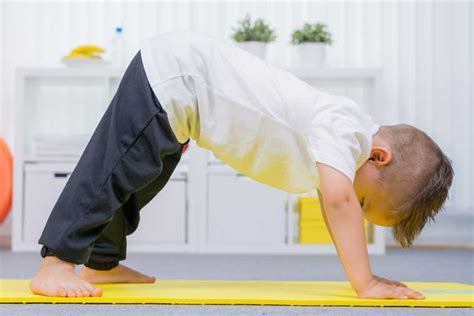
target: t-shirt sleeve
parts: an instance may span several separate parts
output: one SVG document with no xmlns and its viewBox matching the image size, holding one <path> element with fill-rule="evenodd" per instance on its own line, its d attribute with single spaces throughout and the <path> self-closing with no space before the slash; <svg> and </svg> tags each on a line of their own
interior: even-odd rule
<svg viewBox="0 0 474 316">
<path fill-rule="evenodd" d="M 315 162 L 322 163 L 334 168 L 341 172 L 345 175 L 353 182 L 356 170 L 369 158 L 372 144 L 372 138 L 378 127 L 372 122 L 371 118 L 360 110 L 356 113 L 345 113 L 347 109 L 340 113 L 325 115 L 313 121 L 310 129 L 306 134 L 306 139 L 308 147 L 308 152 Z"/>
</svg>

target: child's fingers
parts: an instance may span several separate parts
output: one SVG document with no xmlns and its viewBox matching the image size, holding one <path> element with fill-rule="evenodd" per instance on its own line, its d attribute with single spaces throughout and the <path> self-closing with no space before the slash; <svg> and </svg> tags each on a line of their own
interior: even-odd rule
<svg viewBox="0 0 474 316">
<path fill-rule="evenodd" d="M 393 285 L 394 284 L 388 284 L 381 281 L 383 280 L 378 280 L 379 283 L 374 286 L 365 292 L 359 293 L 359 297 L 363 298 L 374 299 L 398 299 L 402 300 L 409 299 L 424 299 L 424 296 L 420 293 L 406 287 Z"/>
<path fill-rule="evenodd" d="M 400 290 L 402 289 L 394 286 L 389 286 L 391 287 L 386 287 L 385 289 L 378 298 L 385 299 L 405 299 L 409 298 Z"/>
<path fill-rule="evenodd" d="M 400 287 L 402 287 L 407 288 L 407 287 L 404 283 L 396 281 L 388 280 L 384 280 L 390 284 Z"/>
<path fill-rule="evenodd" d="M 404 287 L 397 287 L 396 290 L 397 294 L 405 298 L 401 298 L 403 299 L 424 299 L 424 296 L 420 293 L 408 288 Z"/>
<path fill-rule="evenodd" d="M 376 277 L 378 281 L 391 285 L 399 286 L 400 287 L 407 287 L 404 283 L 387 279 L 380 277 Z"/>
</svg>

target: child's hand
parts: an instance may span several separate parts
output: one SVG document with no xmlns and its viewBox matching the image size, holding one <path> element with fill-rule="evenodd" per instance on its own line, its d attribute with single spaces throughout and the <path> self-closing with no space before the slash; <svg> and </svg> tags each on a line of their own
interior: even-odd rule
<svg viewBox="0 0 474 316">
<path fill-rule="evenodd" d="M 387 279 L 374 275 L 374 278 L 378 281 L 389 285 L 393 285 L 401 287 L 408 287 L 405 284 L 400 282 Z"/>
<path fill-rule="evenodd" d="M 424 299 L 425 297 L 420 293 L 408 288 L 404 285 L 399 286 L 395 285 L 396 281 L 392 281 L 377 277 L 375 277 L 365 290 L 364 290 L 357 294 L 360 298 L 373 299 Z"/>
</svg>

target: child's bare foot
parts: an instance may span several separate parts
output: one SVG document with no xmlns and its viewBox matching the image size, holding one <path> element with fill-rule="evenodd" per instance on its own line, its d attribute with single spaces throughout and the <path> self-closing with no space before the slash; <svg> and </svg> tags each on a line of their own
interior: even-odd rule
<svg viewBox="0 0 474 316">
<path fill-rule="evenodd" d="M 74 271 L 75 265 L 61 260 L 55 257 L 49 256 L 44 258 L 37 274 L 30 282 L 30 288 L 33 293 L 41 295 L 50 296 L 73 297 L 77 297 L 102 296 L 102 290 L 93 286 L 89 283 L 79 277 Z"/>
<path fill-rule="evenodd" d="M 85 267 L 81 270 L 79 274 L 81 278 L 91 283 L 152 283 L 155 281 L 155 277 L 145 275 L 139 272 L 127 267 L 123 265 L 119 265 L 111 270 L 106 271 L 96 270 Z"/>
</svg>

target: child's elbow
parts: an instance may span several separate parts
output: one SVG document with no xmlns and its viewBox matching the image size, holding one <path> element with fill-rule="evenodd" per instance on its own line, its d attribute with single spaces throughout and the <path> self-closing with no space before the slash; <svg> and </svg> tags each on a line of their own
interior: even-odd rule
<svg viewBox="0 0 474 316">
<path fill-rule="evenodd" d="M 324 205 L 326 209 L 337 210 L 343 210 L 347 209 L 351 206 L 352 206 L 354 201 L 353 200 L 354 198 L 350 195 L 352 194 L 337 194 L 336 196 L 324 197 Z"/>
</svg>

